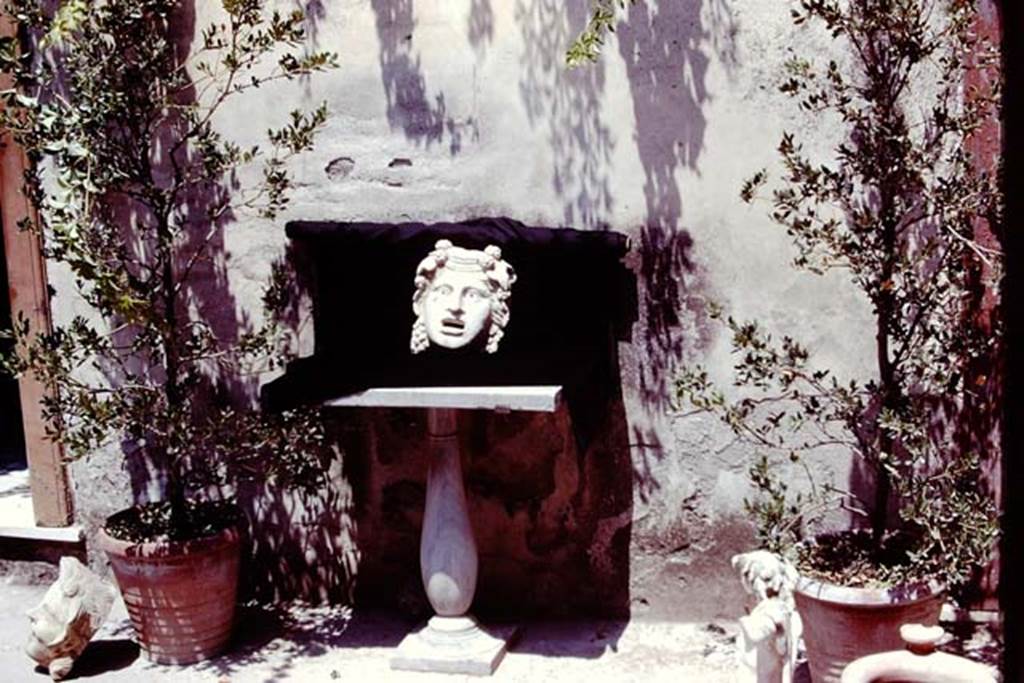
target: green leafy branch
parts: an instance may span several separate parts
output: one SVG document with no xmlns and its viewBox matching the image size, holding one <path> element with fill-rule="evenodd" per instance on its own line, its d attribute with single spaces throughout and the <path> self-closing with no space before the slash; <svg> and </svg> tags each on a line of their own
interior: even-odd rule
<svg viewBox="0 0 1024 683">
<path fill-rule="evenodd" d="M 267 11 L 259 0 L 223 0 L 223 19 L 202 30 L 196 46 L 187 53 L 171 39 L 178 3 L 173 0 L 122 0 L 106 3 L 68 0 L 55 8 L 34 0 L 9 0 L 4 9 L 21 24 L 21 37 L 0 40 L 0 68 L 12 75 L 14 86 L 0 93 L 0 123 L 30 158 L 24 191 L 37 210 L 39 222 L 25 221 L 20 227 L 41 233 L 46 257 L 65 264 L 90 312 L 50 332 L 32 330 L 20 319 L 9 332 L 16 342 L 14 354 L 3 362 L 16 373 L 34 373 L 50 390 L 43 407 L 52 435 L 63 442 L 70 458 L 80 457 L 115 442 L 131 457 L 144 457 L 178 476 L 211 453 L 245 459 L 254 454 L 292 453 L 284 459 L 298 466 L 298 447 L 317 445 L 299 438 L 299 426 L 313 436 L 323 433 L 305 410 L 280 417 L 237 408 L 223 386 L 250 373 L 280 367 L 289 354 L 289 333 L 281 324 L 281 310 L 289 302 L 281 268 L 274 268 L 267 290 L 263 320 L 226 339 L 217 333 L 207 311 L 193 305 L 198 265 L 213 263 L 209 247 L 238 211 L 248 210 L 270 220 L 286 208 L 291 187 L 289 161 L 312 148 L 328 117 L 326 106 L 292 112 L 284 125 L 268 131 L 266 144 L 239 145 L 213 125 L 226 102 L 274 81 L 300 79 L 338 66 L 334 53 L 306 50 L 303 13 Z M 175 509 L 182 508 L 183 481 L 172 475 L 168 495 Z M 258 181 L 242 185 L 239 170 L 259 167 Z M 217 425 L 244 423 L 250 426 L 234 436 Z"/>
<path fill-rule="evenodd" d="M 617 20 L 617 12 L 638 1 L 636 0 L 594 0 L 589 21 L 586 27 L 574 40 L 566 52 L 566 65 L 572 68 L 596 62 L 608 33 L 614 33 Z"/>
</svg>

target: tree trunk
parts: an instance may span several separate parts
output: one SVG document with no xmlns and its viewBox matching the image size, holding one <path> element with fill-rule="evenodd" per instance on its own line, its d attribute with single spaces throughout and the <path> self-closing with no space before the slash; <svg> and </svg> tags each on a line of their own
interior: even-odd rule
<svg viewBox="0 0 1024 683">
<path fill-rule="evenodd" d="M 164 390 L 169 412 L 174 415 L 183 407 L 184 399 L 179 381 L 180 359 L 178 344 L 178 319 L 176 307 L 176 285 L 174 269 L 173 236 L 169 227 L 169 218 L 166 207 L 162 207 L 159 220 L 159 257 L 161 261 L 161 279 L 160 284 L 165 318 L 167 325 L 163 337 L 165 372 Z M 171 507 L 171 525 L 174 530 L 184 529 L 186 510 L 185 492 L 178 469 L 179 454 L 168 447 L 175 437 L 170 434 L 165 437 L 164 452 L 164 465 L 166 469 L 166 495 Z"/>
</svg>

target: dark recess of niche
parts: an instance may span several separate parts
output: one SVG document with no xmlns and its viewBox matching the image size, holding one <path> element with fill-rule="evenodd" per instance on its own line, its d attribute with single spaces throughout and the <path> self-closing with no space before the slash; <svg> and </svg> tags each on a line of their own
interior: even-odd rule
<svg viewBox="0 0 1024 683">
<path fill-rule="evenodd" d="M 26 466 L 25 447 L 17 380 L 0 368 L 0 470 Z M 6 265 L 6 256 L 4 252 L 3 240 L 0 240 L 0 330 L 9 329 L 12 324 Z M 0 355 L 9 351 L 12 343 L 9 339 L 0 338 Z"/>
</svg>

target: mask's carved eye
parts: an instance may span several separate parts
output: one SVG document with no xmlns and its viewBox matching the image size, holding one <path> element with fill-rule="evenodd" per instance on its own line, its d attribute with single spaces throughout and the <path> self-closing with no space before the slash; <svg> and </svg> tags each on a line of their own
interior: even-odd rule
<svg viewBox="0 0 1024 683">
<path fill-rule="evenodd" d="M 488 298 L 488 294 L 484 291 L 476 288 L 469 288 L 465 291 L 464 295 L 468 301 L 479 301 Z"/>
<path fill-rule="evenodd" d="M 431 291 L 434 294 L 446 296 L 451 294 L 453 290 L 451 285 L 447 284 L 442 284 L 433 287 Z"/>
</svg>

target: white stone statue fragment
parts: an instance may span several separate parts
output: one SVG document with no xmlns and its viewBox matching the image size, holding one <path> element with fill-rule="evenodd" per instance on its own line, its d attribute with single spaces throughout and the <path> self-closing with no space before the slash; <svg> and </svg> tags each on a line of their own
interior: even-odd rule
<svg viewBox="0 0 1024 683">
<path fill-rule="evenodd" d="M 802 632 L 802 625 L 795 608 L 793 590 L 798 576 L 795 568 L 779 556 L 764 550 L 759 550 L 734 556 L 731 561 L 733 566 L 740 574 L 743 587 L 758 602 L 749 614 L 739 619 L 741 634 L 740 658 L 747 672 L 744 680 L 759 683 L 791 683 L 796 663 L 797 649 Z"/>
<path fill-rule="evenodd" d="M 875 681 L 913 681 L 921 683 L 995 683 L 999 680 L 997 672 L 986 665 L 944 652 L 937 651 L 938 646 L 945 636 L 944 630 L 938 626 L 927 626 L 919 624 L 905 624 L 900 627 L 900 634 L 907 647 L 901 651 L 892 651 L 865 656 L 850 663 L 842 672 L 840 683 L 871 683 Z"/>
<path fill-rule="evenodd" d="M 410 346 L 412 353 L 421 353 L 432 343 L 442 348 L 457 349 L 473 344 L 486 331 L 485 351 L 495 353 L 510 317 L 508 302 L 516 275 L 512 266 L 503 260 L 500 248 L 492 245 L 481 251 L 454 246 L 449 240 L 438 240 L 434 249 L 417 267 L 414 284 L 413 308 L 416 318 L 413 325 Z"/>
<path fill-rule="evenodd" d="M 103 580 L 73 557 L 62 557 L 59 564 L 59 578 L 48 589 L 39 605 L 27 612 L 31 625 L 31 634 L 26 649 L 27 654 L 40 665 L 47 668 L 53 680 L 61 680 L 69 674 L 74 663 L 107 617 L 117 594 L 116 589 L 109 583 Z"/>
</svg>

